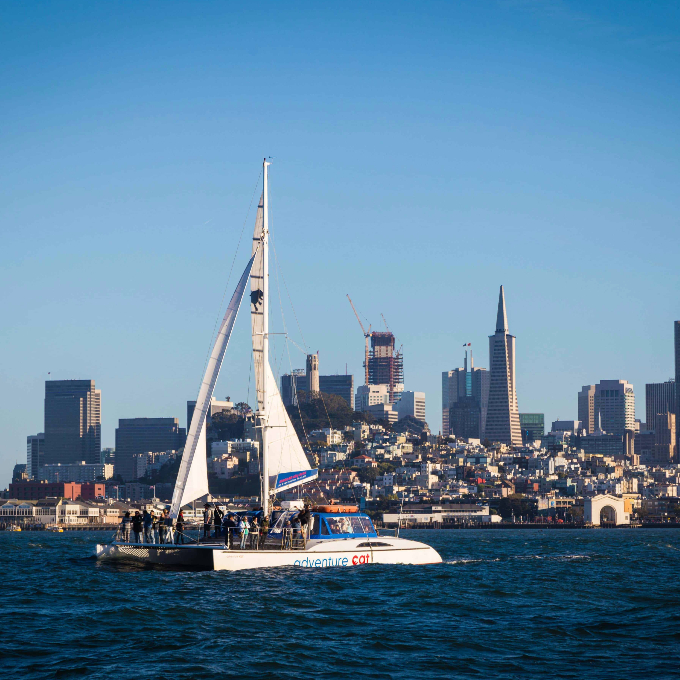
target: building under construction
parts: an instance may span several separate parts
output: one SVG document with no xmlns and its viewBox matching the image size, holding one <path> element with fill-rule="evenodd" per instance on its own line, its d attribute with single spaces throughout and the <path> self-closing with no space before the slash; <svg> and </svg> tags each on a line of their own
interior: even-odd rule
<svg viewBox="0 0 680 680">
<path fill-rule="evenodd" d="M 395 338 L 392 332 L 374 332 L 370 334 L 371 347 L 367 359 L 367 384 L 384 384 L 389 386 L 389 395 L 390 403 L 397 402 L 403 390 L 403 356 L 400 350 L 395 353 Z"/>
<path fill-rule="evenodd" d="M 348 299 L 363 333 L 365 340 L 365 356 L 364 360 L 365 380 L 366 385 L 388 385 L 390 404 L 398 401 L 404 388 L 403 379 L 403 356 L 400 348 L 395 354 L 395 335 L 389 331 L 384 315 L 382 317 L 388 332 L 371 332 L 371 325 L 366 330 L 356 309 L 349 295 L 346 295 Z"/>
</svg>

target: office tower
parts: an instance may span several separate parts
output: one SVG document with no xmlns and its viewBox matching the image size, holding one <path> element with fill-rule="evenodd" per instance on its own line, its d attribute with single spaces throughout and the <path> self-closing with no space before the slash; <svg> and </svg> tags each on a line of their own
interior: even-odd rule
<svg viewBox="0 0 680 680">
<path fill-rule="evenodd" d="M 40 433 L 36 435 L 27 436 L 27 475 L 29 479 L 38 479 L 38 473 L 39 469 L 44 463 L 44 444 L 45 440 L 44 433 Z"/>
<path fill-rule="evenodd" d="M 319 376 L 319 391 L 324 394 L 329 394 L 339 396 L 343 398 L 353 411 L 355 406 L 354 393 L 354 384 L 353 375 L 339 374 L 341 375 L 323 375 Z"/>
<path fill-rule="evenodd" d="M 544 414 L 540 413 L 520 413 L 519 416 L 521 432 L 523 444 L 535 441 L 539 441 L 543 439 L 545 434 L 545 429 Z"/>
<path fill-rule="evenodd" d="M 407 416 L 411 416 L 424 422 L 426 417 L 425 396 L 425 392 L 403 391 L 400 400 L 393 406 L 397 412 L 399 421 Z"/>
<path fill-rule="evenodd" d="M 390 332 L 374 332 L 370 334 L 371 342 L 371 348 L 368 355 L 368 385 L 388 385 L 389 397 L 389 403 L 394 403 L 398 401 L 403 390 L 403 357 L 401 351 L 395 352 L 395 336 Z"/>
<path fill-rule="evenodd" d="M 654 462 L 664 465 L 677 462 L 676 433 L 676 418 L 674 413 L 656 414 L 654 424 L 655 435 L 654 446 Z"/>
<path fill-rule="evenodd" d="M 297 405 L 297 393 L 301 391 L 306 391 L 306 374 L 304 370 L 300 369 L 293 369 L 291 374 L 283 374 L 280 381 L 281 385 L 281 395 L 284 406 Z"/>
<path fill-rule="evenodd" d="M 486 369 L 474 367 L 472 353 L 470 353 L 470 364 L 468 369 L 468 358 L 466 349 L 464 361 L 464 367 L 442 372 L 442 434 L 446 436 L 453 435 L 463 438 L 484 438 L 484 432 L 488 406 L 490 375 Z M 453 419 L 457 424 L 458 430 L 451 430 L 451 409 L 460 401 L 464 401 L 458 407 L 459 412 Z M 469 413 L 476 408 L 480 412 L 476 415 Z"/>
<path fill-rule="evenodd" d="M 653 430 L 657 414 L 675 413 L 676 403 L 676 384 L 674 380 L 670 380 L 666 382 L 658 383 L 646 384 L 645 388 L 646 404 L 646 427 Z"/>
<path fill-rule="evenodd" d="M 310 394 L 319 392 L 319 362 L 318 355 L 310 354 L 306 358 L 306 391 Z"/>
<path fill-rule="evenodd" d="M 680 423 L 680 321 L 674 321 L 674 342 L 675 366 L 676 402 L 675 411 L 676 417 L 676 423 Z M 680 451 L 680 428 L 676 428 L 676 449 Z"/>
<path fill-rule="evenodd" d="M 635 401 L 633 385 L 624 380 L 603 380 L 594 386 L 593 403 L 593 418 L 595 422 L 595 430 L 588 430 L 589 433 L 600 430 L 608 434 L 623 435 L 626 430 L 635 430 Z M 579 405 L 581 402 L 581 396 L 586 388 L 584 387 L 579 396 Z M 584 420 L 580 416 L 579 420 Z"/>
<path fill-rule="evenodd" d="M 449 423 L 448 424 L 448 435 L 463 439 L 481 439 L 482 423 L 481 409 L 478 401 L 475 397 L 469 396 L 463 396 L 450 405 L 447 411 Z"/>
<path fill-rule="evenodd" d="M 119 420 L 119 425 L 115 433 L 115 475 L 121 475 L 124 481 L 134 481 L 136 468 L 134 454 L 174 450 L 178 450 L 185 445 L 186 430 L 179 427 L 178 418 L 133 418 Z"/>
<path fill-rule="evenodd" d="M 50 464 L 80 462 L 84 461 L 89 464 L 96 464 L 100 462 L 101 450 L 101 391 L 95 389 L 95 380 L 55 380 L 45 382 L 44 423 L 44 464 Z"/>
<path fill-rule="evenodd" d="M 485 437 L 493 442 L 499 442 L 514 446 L 522 445 L 522 441 L 516 392 L 515 359 L 515 336 L 509 335 L 503 285 L 500 288 L 495 335 L 489 336 L 490 389 L 485 431 Z"/>
<path fill-rule="evenodd" d="M 595 385 L 582 386 L 582 388 L 578 395 L 578 420 L 582 422 L 582 427 L 586 430 L 587 434 L 592 434 L 596 428 L 596 420 L 594 404 L 595 389 Z"/>
</svg>

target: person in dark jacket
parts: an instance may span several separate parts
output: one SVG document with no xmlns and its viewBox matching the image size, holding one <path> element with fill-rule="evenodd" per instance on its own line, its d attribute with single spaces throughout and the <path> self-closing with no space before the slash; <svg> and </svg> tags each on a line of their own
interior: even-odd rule
<svg viewBox="0 0 680 680">
<path fill-rule="evenodd" d="M 204 530 L 203 537 L 204 539 L 210 537 L 213 514 L 210 504 L 206 503 L 204 506 L 203 521 Z"/>
<path fill-rule="evenodd" d="M 214 521 L 215 537 L 219 537 L 221 533 L 221 526 L 223 514 L 219 508 L 217 504 L 215 504 L 213 513 L 214 515 Z"/>
<path fill-rule="evenodd" d="M 175 526 L 175 544 L 184 544 L 184 537 L 183 533 L 184 527 L 184 518 L 183 513 L 184 512 L 180 511 L 177 518 Z"/>
<path fill-rule="evenodd" d="M 134 543 L 141 543 L 141 540 L 143 528 L 143 523 L 142 516 L 139 511 L 136 511 L 134 516 L 132 520 L 132 529 L 134 536 Z"/>
<path fill-rule="evenodd" d="M 308 532 L 309 526 L 311 519 L 311 514 L 309 505 L 305 504 L 303 510 L 299 513 L 298 517 L 302 530 L 302 535 L 306 538 L 309 536 Z"/>
<path fill-rule="evenodd" d="M 269 519 L 267 516 L 263 516 L 260 525 L 260 543 L 259 548 L 262 549 L 265 543 L 268 534 L 269 528 Z"/>
<path fill-rule="evenodd" d="M 153 519 L 150 513 L 145 509 L 142 514 L 142 521 L 144 533 L 144 543 L 153 543 L 153 537 L 152 533 Z"/>
<path fill-rule="evenodd" d="M 130 539 L 130 529 L 132 521 L 131 519 L 130 512 L 126 511 L 122 519 L 121 523 L 122 541 L 127 543 Z"/>
<path fill-rule="evenodd" d="M 232 549 L 233 547 L 235 530 L 237 526 L 233 513 L 227 513 L 223 521 L 223 525 L 225 540 L 225 544 L 228 549 Z"/>
<path fill-rule="evenodd" d="M 154 517 L 154 521 L 157 532 L 158 530 L 159 543 L 164 545 L 165 541 L 165 527 L 163 523 L 163 516 L 161 512 L 157 517 Z"/>
</svg>

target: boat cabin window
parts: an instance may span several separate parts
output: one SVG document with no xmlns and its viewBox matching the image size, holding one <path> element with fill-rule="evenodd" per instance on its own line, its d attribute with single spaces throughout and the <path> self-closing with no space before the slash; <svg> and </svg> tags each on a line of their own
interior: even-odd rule
<svg viewBox="0 0 680 680">
<path fill-rule="evenodd" d="M 372 541 L 374 542 L 364 542 L 357 545 L 357 548 L 362 548 L 366 547 L 370 548 L 379 547 L 390 547 L 393 545 L 388 543 L 380 542 Z"/>
<path fill-rule="evenodd" d="M 371 521 L 368 517 L 352 516 L 333 516 L 325 518 L 332 535 L 353 534 L 373 534 L 375 531 Z"/>
</svg>

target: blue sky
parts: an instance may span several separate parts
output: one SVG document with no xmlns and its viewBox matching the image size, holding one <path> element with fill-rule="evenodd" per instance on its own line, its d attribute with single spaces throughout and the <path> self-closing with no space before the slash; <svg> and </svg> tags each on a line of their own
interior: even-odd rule
<svg viewBox="0 0 680 680">
<path fill-rule="evenodd" d="M 254 214 L 248 211 L 264 155 L 272 156 L 272 221 L 287 328 L 298 345 L 320 353 L 321 373 L 350 371 L 360 378 L 364 340 L 344 294 L 377 329 L 383 312 L 404 350 L 406 388 L 426 391 L 428 420 L 436 432 L 441 424 L 441 371 L 462 365 L 462 343 L 472 342 L 477 365 L 488 366 L 488 334 L 494 331 L 498 286 L 505 285 L 510 329 L 517 337 L 517 375 L 520 412 L 545 412 L 546 420 L 576 418 L 576 393 L 583 384 L 620 377 L 635 384 L 638 417 L 644 418 L 644 384 L 672 377 L 672 321 L 680 318 L 678 237 L 680 5 L 675 2 L 488 1 L 484 2 L 261 3 L 195 2 L 3 3 L 0 9 L 0 276 L 3 331 L 0 337 L 0 483 L 8 483 L 14 462 L 25 462 L 25 437 L 42 430 L 45 378 L 93 378 L 102 391 L 103 445 L 112 446 L 118 417 L 177 416 L 184 426 L 187 399 L 195 398 L 225 286 L 229 296 L 244 263 Z M 252 400 L 247 316 L 241 314 L 218 387 L 218 396 Z M 276 354 L 279 369 L 304 366 L 303 353 L 290 344 L 291 361 L 279 337 Z M 273 309 L 274 331 L 285 323 Z"/>
</svg>

